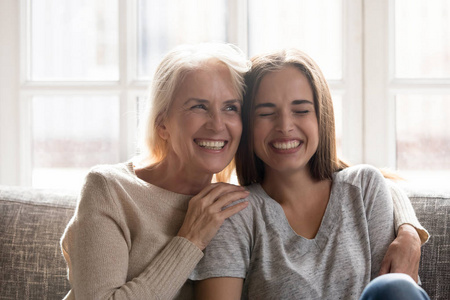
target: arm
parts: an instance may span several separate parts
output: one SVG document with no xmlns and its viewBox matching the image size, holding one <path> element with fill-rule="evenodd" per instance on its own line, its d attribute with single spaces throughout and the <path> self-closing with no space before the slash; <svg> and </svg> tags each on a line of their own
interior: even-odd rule
<svg viewBox="0 0 450 300">
<path fill-rule="evenodd" d="M 426 243 L 429 238 L 429 234 L 427 230 L 421 225 L 417 218 L 414 210 L 408 197 L 404 191 L 396 184 L 390 180 L 386 180 L 392 197 L 392 201 L 394 206 L 395 228 L 397 233 L 398 229 L 404 224 L 408 224 L 415 228 L 420 239 L 422 244 Z"/>
<path fill-rule="evenodd" d="M 133 278 L 129 278 L 129 254 L 133 245 L 127 218 L 118 200 L 114 198 L 114 191 L 110 192 L 109 186 L 102 174 L 93 173 L 89 173 L 74 219 L 66 231 L 62 242 L 63 252 L 69 267 L 69 278 L 72 288 L 71 292 L 81 299 L 171 299 L 183 285 L 191 272 L 203 255 L 198 246 L 184 237 L 173 237 L 150 262 L 147 266 L 142 266 L 141 272 Z M 215 213 L 207 209 L 206 217 L 202 213 L 198 226 L 204 230 L 204 235 L 209 236 L 217 231 L 218 226 L 215 222 L 221 218 L 228 215 L 231 211 L 215 207 Z M 207 202 L 213 202 L 218 205 L 223 202 L 230 202 L 230 197 L 216 200 L 217 194 L 206 193 L 211 197 L 206 197 L 198 202 L 203 205 Z M 192 205 L 192 209 L 196 210 L 197 205 Z M 220 217 L 210 217 L 218 213 Z M 210 221 L 214 225 L 209 224 L 204 220 Z M 233 197 L 237 197 L 236 192 Z"/>
<path fill-rule="evenodd" d="M 368 230 L 370 244 L 371 266 L 371 279 L 372 279 L 378 276 L 383 258 L 389 246 L 395 238 L 394 217 L 393 206 L 389 189 L 384 179 L 378 170 L 369 168 L 364 170 L 365 172 L 362 183 Z"/>
<path fill-rule="evenodd" d="M 231 300 L 235 299 L 237 300 L 241 299 L 241 296 L 243 284 L 243 278 L 221 277 L 218 278 L 211 278 L 204 280 L 196 282 L 195 287 L 195 299 L 202 300 L 207 300 L 211 299 L 220 300 Z"/>
<path fill-rule="evenodd" d="M 394 207 L 395 225 L 397 233 L 397 237 L 390 245 L 382 262 L 380 270 L 380 275 L 388 273 L 404 273 L 410 275 L 417 283 L 418 279 L 418 273 L 421 251 L 420 246 L 428 240 L 429 236 L 428 232 L 423 228 L 417 219 L 413 208 L 409 199 L 403 191 L 393 182 L 387 180 L 390 190 Z"/>
<path fill-rule="evenodd" d="M 398 230 L 398 234 L 394 241 L 390 245 L 382 261 L 379 275 L 390 273 L 404 273 L 411 276 L 418 283 L 418 274 L 421 252 L 421 241 L 415 228 L 408 224 L 402 224 Z"/>
<path fill-rule="evenodd" d="M 71 286 L 71 292 L 78 299 L 159 299 L 176 293 L 184 283 L 190 271 L 202 257 L 202 252 L 195 245 L 180 237 L 172 239 L 150 262 L 148 266 L 143 266 L 139 274 L 133 278 L 128 278 L 129 267 L 129 255 L 132 245 L 132 237 L 127 218 L 116 199 L 117 195 L 111 192 L 105 177 L 100 173 L 94 171 L 89 174 L 86 180 L 75 215 L 64 235 L 62 242 L 63 253 L 67 261 Z"/>
</svg>

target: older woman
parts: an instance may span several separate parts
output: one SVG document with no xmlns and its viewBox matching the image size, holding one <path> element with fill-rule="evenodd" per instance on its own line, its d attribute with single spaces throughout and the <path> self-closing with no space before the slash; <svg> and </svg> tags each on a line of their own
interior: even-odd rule
<svg viewBox="0 0 450 300">
<path fill-rule="evenodd" d="M 240 140 L 242 125 L 240 116 L 243 93 L 243 74 L 249 69 L 249 63 L 241 52 L 233 46 L 224 44 L 204 44 L 193 46 L 180 46 L 166 55 L 159 66 L 153 81 L 151 100 L 153 101 L 146 126 L 147 156 L 152 162 L 137 169 L 132 162 L 93 168 L 87 176 L 76 211 L 62 238 L 62 249 L 68 266 L 69 280 L 72 288 L 65 299 L 193 299 L 192 285 L 186 279 L 203 255 L 202 251 L 217 231 L 224 219 L 246 207 L 246 202 L 222 209 L 234 201 L 246 197 L 248 193 L 244 188 L 223 183 L 211 183 L 214 174 L 221 172 L 232 161 Z M 226 175 L 218 174 L 218 178 L 226 179 Z"/>
</svg>

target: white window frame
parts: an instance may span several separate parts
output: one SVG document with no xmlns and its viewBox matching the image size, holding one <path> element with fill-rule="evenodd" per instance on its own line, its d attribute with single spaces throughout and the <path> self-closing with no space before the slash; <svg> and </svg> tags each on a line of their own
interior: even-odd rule
<svg viewBox="0 0 450 300">
<path fill-rule="evenodd" d="M 396 79 L 394 75 L 395 52 L 394 17 L 395 0 L 364 0 L 364 74 L 364 116 L 365 124 L 372 124 L 364 128 L 364 161 L 375 166 L 396 169 L 396 123 L 395 98 L 396 94 L 450 94 L 450 79 Z"/>
<path fill-rule="evenodd" d="M 68 81 L 30 81 L 27 67 L 30 66 L 30 45 L 29 41 L 30 31 L 29 4 L 31 0 L 20 0 L 17 15 L 20 19 L 19 31 L 20 43 L 17 48 L 20 54 L 18 94 L 16 99 L 19 99 L 18 103 L 7 103 L 15 107 L 19 112 L 19 124 L 16 132 L 19 137 L 19 153 L 9 157 L 15 161 L 20 171 L 14 181 L 10 181 L 6 184 L 13 184 L 30 186 L 32 178 L 32 151 L 31 140 L 32 136 L 31 125 L 31 98 L 35 95 L 59 95 L 63 96 L 72 95 L 97 95 L 114 96 L 118 98 L 120 103 L 119 136 L 120 143 L 119 154 L 120 160 L 124 161 L 132 157 L 136 152 L 137 118 L 136 113 L 137 109 L 136 100 L 138 96 L 146 96 L 148 83 L 139 81 L 131 74 L 136 74 L 133 54 L 136 50 L 136 27 L 135 22 L 136 18 L 134 14 L 136 1 L 118 0 L 119 10 L 118 20 L 119 32 L 119 69 L 120 79 L 116 81 L 88 81 L 84 82 Z M 6 182 L 5 177 L 1 173 L 0 182 Z"/>
<path fill-rule="evenodd" d="M 62 95 L 95 94 L 115 95 L 119 97 L 121 114 L 120 127 L 120 159 L 124 161 L 132 157 L 136 149 L 136 113 L 136 99 L 140 96 L 145 96 L 148 88 L 148 82 L 136 80 L 136 12 L 137 0 L 119 0 L 119 58 L 120 80 L 116 82 L 61 82 L 56 84 L 45 82 L 30 82 L 26 80 L 26 67 L 29 54 L 26 47 L 28 32 L 27 28 L 28 0 L 1 0 L 0 5 L 0 42 L 1 46 L 0 59 L 1 64 L 0 73 L 0 142 L 0 184 L 19 185 L 31 185 L 31 146 L 30 97 L 35 94 L 58 94 Z M 333 93 L 343 95 L 343 157 L 349 159 L 351 163 L 368 163 L 380 167 L 395 167 L 396 154 L 395 149 L 395 118 L 394 95 L 398 92 L 441 92 L 450 93 L 449 81 L 437 81 L 393 80 L 393 69 L 391 65 L 393 61 L 393 30 L 392 13 L 393 0 L 343 0 L 343 80 L 329 81 Z M 227 30 L 229 41 L 247 52 L 247 1 L 232 0 L 228 3 L 232 19 Z"/>
</svg>

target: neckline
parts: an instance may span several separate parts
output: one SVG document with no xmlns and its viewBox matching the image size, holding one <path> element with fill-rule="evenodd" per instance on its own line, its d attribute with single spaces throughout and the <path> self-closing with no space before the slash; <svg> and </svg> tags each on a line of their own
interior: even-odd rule
<svg viewBox="0 0 450 300">
<path fill-rule="evenodd" d="M 329 199 L 323 216 L 318 230 L 314 238 L 310 239 L 298 234 L 291 226 L 281 205 L 274 199 L 269 196 L 260 184 L 257 184 L 257 188 L 264 197 L 264 199 L 268 199 L 269 203 L 275 209 L 269 209 L 268 211 L 271 221 L 276 224 L 280 224 L 280 220 L 283 225 L 283 229 L 287 234 L 289 239 L 294 238 L 304 243 L 316 246 L 322 249 L 325 245 L 328 239 L 328 235 L 332 230 L 337 222 L 340 218 L 340 214 L 336 214 L 338 202 L 334 196 L 336 192 L 335 189 L 335 181 L 333 175 L 333 179 Z"/>
<path fill-rule="evenodd" d="M 128 172 L 132 175 L 133 179 L 141 185 L 143 185 L 149 188 L 154 189 L 162 193 L 170 195 L 177 198 L 184 199 L 193 197 L 195 195 L 189 195 L 177 193 L 157 186 L 139 178 L 135 172 L 135 164 L 131 161 L 130 161 L 126 163 L 126 165 Z"/>
</svg>

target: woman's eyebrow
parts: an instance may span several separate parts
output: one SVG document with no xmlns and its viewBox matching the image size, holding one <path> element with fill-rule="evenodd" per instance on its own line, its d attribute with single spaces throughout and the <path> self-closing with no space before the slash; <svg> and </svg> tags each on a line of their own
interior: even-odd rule
<svg viewBox="0 0 450 300">
<path fill-rule="evenodd" d="M 275 104 L 269 102 L 267 103 L 261 103 L 256 105 L 255 108 L 256 109 L 263 107 L 267 107 L 271 108 L 276 107 Z"/>
<path fill-rule="evenodd" d="M 314 103 L 308 100 L 295 100 L 290 104 L 295 105 L 307 104 L 314 105 Z"/>
<path fill-rule="evenodd" d="M 186 100 L 184 104 L 186 105 L 187 104 L 190 102 L 203 103 L 208 103 L 209 101 L 205 99 L 195 98 L 190 98 Z"/>
<path fill-rule="evenodd" d="M 185 105 L 191 102 L 199 103 L 206 104 L 204 103 L 209 103 L 210 101 L 205 99 L 195 98 L 190 98 L 186 100 L 184 104 Z M 227 104 L 231 104 L 238 103 L 242 105 L 243 103 L 243 101 L 239 99 L 229 99 L 231 100 L 227 100 L 223 103 Z"/>
<path fill-rule="evenodd" d="M 239 99 L 233 99 L 225 101 L 225 104 L 230 104 L 239 103 L 242 107 L 243 101 Z"/>
</svg>

